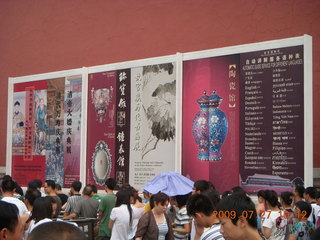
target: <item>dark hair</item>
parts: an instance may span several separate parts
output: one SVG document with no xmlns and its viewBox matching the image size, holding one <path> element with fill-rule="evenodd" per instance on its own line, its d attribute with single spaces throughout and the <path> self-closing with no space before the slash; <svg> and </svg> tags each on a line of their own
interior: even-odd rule
<svg viewBox="0 0 320 240">
<path fill-rule="evenodd" d="M 235 217 L 230 219 L 235 226 L 238 220 L 244 213 L 248 213 L 248 217 L 245 219 L 247 220 L 249 225 L 254 228 L 257 228 L 257 215 L 255 205 L 252 201 L 250 197 L 249 198 L 246 194 L 240 193 L 234 193 L 222 199 L 219 203 L 217 207 L 217 212 L 221 211 L 225 213 L 228 212 L 234 211 L 235 213 Z"/>
<path fill-rule="evenodd" d="M 191 194 L 187 194 L 183 195 L 177 195 L 175 196 L 178 207 L 180 208 L 185 205 L 186 205 L 187 202 L 190 195 Z"/>
<path fill-rule="evenodd" d="M 212 202 L 213 203 L 213 207 L 216 208 L 217 205 L 220 201 L 220 195 L 218 191 L 214 190 L 211 190 L 204 193 L 204 194 L 208 196 Z"/>
<path fill-rule="evenodd" d="M 2 191 L 5 192 L 14 192 L 14 191 L 16 188 L 16 184 L 13 180 L 7 179 L 5 180 L 3 180 L 2 183 Z"/>
<path fill-rule="evenodd" d="M 194 194 L 190 196 L 188 201 L 187 204 L 187 209 L 188 215 L 193 216 L 198 212 L 200 212 L 206 215 L 206 216 L 210 216 L 213 212 L 215 209 L 214 205 L 210 198 L 205 194 L 202 193 L 198 194 Z"/>
<path fill-rule="evenodd" d="M 266 197 L 266 190 L 260 190 L 257 192 L 257 196 L 260 197 L 262 197 L 265 201 Z"/>
<path fill-rule="evenodd" d="M 245 193 L 246 195 L 246 191 L 242 188 L 239 186 L 235 186 L 231 188 L 233 189 L 231 190 L 235 193 L 238 192 Z"/>
<path fill-rule="evenodd" d="M 301 211 L 305 211 L 306 213 L 307 214 L 303 217 L 308 218 L 312 212 L 312 207 L 310 203 L 304 201 L 300 201 L 295 204 L 297 208 L 298 207 L 300 210 Z"/>
<path fill-rule="evenodd" d="M 305 189 L 302 185 L 298 185 L 297 187 L 296 185 L 295 192 L 297 192 L 299 194 L 300 198 L 303 198 L 303 195 L 305 191 Z"/>
<path fill-rule="evenodd" d="M 38 185 L 35 180 L 31 181 L 27 184 L 27 185 L 29 189 L 37 189 L 38 187 Z"/>
<path fill-rule="evenodd" d="M 31 219 L 35 220 L 35 222 L 37 222 L 45 218 L 49 218 L 51 219 L 53 215 L 53 211 L 51 202 L 49 198 L 50 197 L 41 197 L 39 198 L 38 198 L 34 201 L 33 208 L 31 215 Z"/>
<path fill-rule="evenodd" d="M 221 197 L 222 199 L 226 197 L 231 195 L 232 193 L 232 192 L 228 190 L 223 192 Z"/>
<path fill-rule="evenodd" d="M 105 183 L 105 184 L 109 189 L 114 190 L 116 186 L 116 182 L 115 179 L 111 178 L 108 178 Z"/>
<path fill-rule="evenodd" d="M 266 198 L 265 200 L 273 207 L 279 206 L 278 196 L 276 192 L 273 190 L 266 190 Z"/>
<path fill-rule="evenodd" d="M 91 188 L 92 188 L 92 192 L 95 193 L 99 192 L 98 191 L 96 185 L 92 184 L 90 184 Z"/>
<path fill-rule="evenodd" d="M 38 189 L 30 188 L 26 191 L 25 198 L 25 200 L 29 200 L 28 201 L 31 206 L 33 206 L 34 202 L 37 198 L 41 197 L 41 194 L 39 190 Z"/>
<path fill-rule="evenodd" d="M 315 187 L 307 187 L 305 190 L 305 194 L 307 194 L 313 199 L 315 199 L 317 194 L 317 191 Z"/>
<path fill-rule="evenodd" d="M 205 180 L 196 180 L 198 181 L 194 182 L 194 190 L 196 191 L 200 191 L 201 193 L 207 191 L 211 189 L 211 187 L 209 182 Z"/>
<path fill-rule="evenodd" d="M 84 233 L 77 227 L 72 224 L 66 222 L 60 221 L 54 221 L 50 222 L 44 223 L 38 226 L 29 234 L 27 239 L 30 240 L 36 240 L 40 239 L 53 240 L 57 239 L 62 240 L 85 240 L 87 239 Z"/>
<path fill-rule="evenodd" d="M 92 190 L 92 189 L 91 185 L 87 185 L 87 187 L 86 185 L 82 192 L 84 195 L 91 196 L 93 191 Z"/>
<path fill-rule="evenodd" d="M 320 197 L 320 191 L 317 191 L 316 199 L 319 199 Z"/>
<path fill-rule="evenodd" d="M 295 195 L 291 192 L 287 191 L 283 192 L 282 192 L 280 196 L 280 197 L 284 202 L 286 205 L 291 205 L 293 201 L 293 196 Z"/>
<path fill-rule="evenodd" d="M 58 190 L 62 190 L 62 188 L 60 184 L 56 184 L 55 189 Z"/>
<path fill-rule="evenodd" d="M 159 193 L 152 195 L 150 199 L 150 205 L 151 209 L 153 209 L 155 205 L 155 204 L 159 204 L 159 202 L 162 206 L 163 205 L 168 201 L 169 201 L 169 196 L 166 194 L 162 192 L 159 192 Z"/>
<path fill-rule="evenodd" d="M 126 190 L 119 190 L 116 194 L 116 200 L 115 207 L 118 207 L 124 204 L 127 205 L 127 208 L 129 212 L 130 218 L 130 227 L 132 224 L 132 211 L 130 199 L 130 191 Z"/>
<path fill-rule="evenodd" d="M 19 216 L 18 209 L 15 204 L 8 203 L 4 201 L 0 201 L 0 231 L 5 228 L 7 228 L 9 231 L 14 232 L 19 220 Z"/>
<path fill-rule="evenodd" d="M 76 192 L 80 192 L 82 185 L 83 184 L 79 181 L 73 181 L 71 185 L 71 186 Z"/>
<path fill-rule="evenodd" d="M 42 186 L 42 181 L 40 179 L 37 179 L 33 180 L 37 185 L 38 188 L 40 189 Z"/>
<path fill-rule="evenodd" d="M 48 187 L 51 187 L 54 191 L 55 189 L 55 185 L 56 185 L 54 181 L 52 180 L 45 180 L 45 182 L 46 182 Z"/>
</svg>

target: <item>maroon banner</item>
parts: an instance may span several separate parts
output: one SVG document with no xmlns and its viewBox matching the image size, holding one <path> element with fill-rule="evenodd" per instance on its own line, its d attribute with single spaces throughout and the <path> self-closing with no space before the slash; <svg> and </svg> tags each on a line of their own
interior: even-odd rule
<svg viewBox="0 0 320 240">
<path fill-rule="evenodd" d="M 239 88 L 239 55 L 226 56 L 186 61 L 183 64 L 183 108 L 182 116 L 183 120 L 182 137 L 182 173 L 195 181 L 201 179 L 210 180 L 220 192 L 228 189 L 239 184 L 239 105 L 240 101 Z"/>
<path fill-rule="evenodd" d="M 90 74 L 88 80 L 88 96 L 87 139 L 87 146 L 86 179 L 87 183 L 98 185 L 98 189 L 104 189 L 104 185 L 107 178 L 111 177 L 115 178 L 115 148 L 116 130 L 115 126 L 116 120 L 116 89 L 117 71 L 109 71 L 111 72 L 106 72 Z"/>
</svg>

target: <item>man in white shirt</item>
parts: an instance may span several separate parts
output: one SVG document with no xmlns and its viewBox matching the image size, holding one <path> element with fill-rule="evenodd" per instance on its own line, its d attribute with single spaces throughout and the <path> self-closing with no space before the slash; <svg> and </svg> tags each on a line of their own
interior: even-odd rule
<svg viewBox="0 0 320 240">
<path fill-rule="evenodd" d="M 16 183 L 12 180 L 8 179 L 9 180 L 4 180 L 2 183 L 2 192 L 3 198 L 0 200 L 16 205 L 19 211 L 19 215 L 22 216 L 29 213 L 28 212 L 26 205 L 20 200 L 14 197 L 14 192 L 16 187 Z"/>
</svg>

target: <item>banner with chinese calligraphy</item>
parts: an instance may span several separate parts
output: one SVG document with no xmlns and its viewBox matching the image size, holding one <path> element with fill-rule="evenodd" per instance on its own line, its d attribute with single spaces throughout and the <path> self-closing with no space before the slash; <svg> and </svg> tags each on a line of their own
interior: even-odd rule
<svg viewBox="0 0 320 240">
<path fill-rule="evenodd" d="M 102 189 L 107 178 L 114 177 L 119 185 L 130 182 L 133 186 L 139 188 L 156 175 L 164 171 L 173 171 L 175 166 L 175 133 L 176 83 L 175 64 L 168 63 L 98 73 L 89 74 L 88 87 L 89 91 L 87 145 L 87 183 L 97 184 Z"/>
<path fill-rule="evenodd" d="M 183 96 L 182 117 L 183 121 L 182 136 L 182 173 L 195 181 L 201 179 L 205 179 L 209 180 L 216 186 L 218 190 L 228 189 L 239 184 L 239 104 L 240 100 L 239 89 L 239 55 L 226 56 L 192 60 L 183 62 Z"/>
<path fill-rule="evenodd" d="M 130 156 L 130 173 L 129 182 L 138 189 L 158 174 L 162 172 L 171 171 L 175 171 L 175 152 L 176 130 L 176 63 L 167 63 L 133 68 L 131 71 L 131 117 Z"/>
<path fill-rule="evenodd" d="M 295 184 L 303 184 L 304 174 L 304 73 L 303 46 L 296 46 L 249 52 L 232 55 L 183 61 L 183 88 L 182 171 L 184 175 L 190 176 L 192 180 L 205 179 L 210 180 L 216 187 L 220 191 L 230 190 L 233 186 L 240 186 L 249 192 L 255 192 L 262 189 L 273 189 L 278 192 L 285 191 L 291 191 Z"/>
<path fill-rule="evenodd" d="M 14 109 L 12 123 L 12 177 L 22 185 L 26 185 L 30 181 L 36 179 L 51 179 L 64 186 L 66 172 L 64 166 L 69 162 L 68 157 L 63 156 L 66 145 L 63 141 L 63 135 L 66 134 L 64 125 L 65 119 L 64 109 L 65 93 L 65 78 L 58 78 L 54 79 L 34 81 L 14 84 L 14 90 L 13 97 Z M 80 161 L 79 157 L 72 171 L 74 175 L 79 181 L 80 171 Z M 74 132 L 75 141 L 74 150 L 80 152 L 80 133 Z M 81 87 L 81 75 L 78 79 Z"/>
</svg>

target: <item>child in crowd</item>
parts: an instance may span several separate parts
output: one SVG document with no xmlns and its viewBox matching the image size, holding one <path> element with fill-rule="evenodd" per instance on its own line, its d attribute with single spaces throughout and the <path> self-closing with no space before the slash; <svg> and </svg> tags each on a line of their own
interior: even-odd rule
<svg viewBox="0 0 320 240">
<path fill-rule="evenodd" d="M 296 219 L 297 217 L 298 221 L 298 222 L 294 224 L 291 231 L 288 239 L 291 240 L 307 240 L 311 239 L 311 236 L 315 229 L 314 228 L 314 224 L 308 220 L 308 218 L 312 212 L 312 208 L 309 202 L 300 201 L 295 204 L 295 209 L 294 214 Z"/>
<path fill-rule="evenodd" d="M 186 204 L 190 194 L 185 194 L 187 195 L 177 195 L 176 198 L 177 203 L 179 208 L 179 210 L 176 215 L 176 219 L 175 217 L 173 232 L 174 230 L 174 237 L 175 239 L 184 240 L 188 240 L 191 230 L 191 218 L 187 213 Z"/>
</svg>

